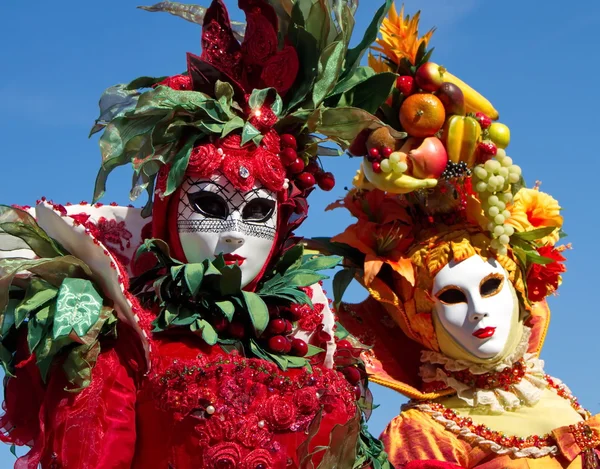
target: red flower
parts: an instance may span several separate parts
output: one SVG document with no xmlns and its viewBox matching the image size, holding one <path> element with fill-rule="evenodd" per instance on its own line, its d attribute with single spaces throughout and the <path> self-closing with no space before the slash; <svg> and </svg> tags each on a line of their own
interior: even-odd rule
<svg viewBox="0 0 600 469">
<path fill-rule="evenodd" d="M 273 466 L 273 462 L 270 454 L 268 450 L 262 449 L 255 449 L 246 456 L 241 467 L 244 469 L 271 469 Z"/>
<path fill-rule="evenodd" d="M 209 143 L 194 147 L 191 153 L 187 170 L 187 173 L 200 177 L 207 177 L 213 174 L 220 167 L 222 158 L 213 144 Z"/>
<path fill-rule="evenodd" d="M 319 405 L 319 401 L 314 387 L 307 387 L 297 391 L 294 396 L 295 402 L 300 412 L 307 414 L 311 414 L 312 412 L 316 411 Z"/>
<path fill-rule="evenodd" d="M 531 301 L 536 302 L 543 300 L 547 296 L 552 293 L 558 288 L 560 281 L 560 274 L 566 271 L 565 265 L 561 263 L 567 260 L 562 255 L 560 250 L 550 246 L 545 246 L 538 249 L 538 254 L 543 257 L 548 258 L 554 261 L 546 265 L 537 264 L 533 264 L 530 269 L 527 276 L 528 297 Z"/>
<path fill-rule="evenodd" d="M 273 395 L 265 402 L 265 417 L 268 422 L 270 427 L 277 430 L 284 430 L 289 429 L 290 425 L 294 422 L 296 414 L 295 407 L 290 400 L 282 396 Z"/>
<path fill-rule="evenodd" d="M 270 58 L 265 64 L 261 74 L 261 78 L 265 86 L 275 88 L 280 95 L 285 95 L 288 90 L 292 87 L 296 79 L 299 69 L 299 60 L 295 49 L 290 46 L 285 46 L 283 50 Z"/>
<path fill-rule="evenodd" d="M 204 467 L 208 469 L 235 469 L 239 467 L 242 459 L 240 446 L 234 443 L 221 443 L 206 450 L 204 461 Z"/>
</svg>

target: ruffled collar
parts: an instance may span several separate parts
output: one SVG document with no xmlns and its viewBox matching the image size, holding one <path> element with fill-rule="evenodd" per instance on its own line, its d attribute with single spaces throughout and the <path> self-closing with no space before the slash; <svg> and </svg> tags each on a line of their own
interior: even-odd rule
<svg viewBox="0 0 600 469">
<path fill-rule="evenodd" d="M 455 360 L 437 352 L 429 351 L 423 351 L 421 357 L 422 366 L 419 373 L 424 383 L 442 383 L 446 386 L 456 390 L 458 397 L 470 406 L 482 411 L 492 413 L 500 413 L 517 410 L 522 406 L 534 406 L 540 399 L 544 390 L 548 387 L 543 368 L 545 363 L 535 355 L 527 352 L 531 329 L 525 328 L 523 336 L 515 351 L 502 360 L 491 364 L 483 364 L 470 362 L 466 360 Z"/>
</svg>

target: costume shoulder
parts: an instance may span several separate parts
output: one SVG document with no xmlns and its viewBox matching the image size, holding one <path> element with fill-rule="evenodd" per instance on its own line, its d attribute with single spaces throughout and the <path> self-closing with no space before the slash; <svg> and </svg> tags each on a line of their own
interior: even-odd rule
<svg viewBox="0 0 600 469">
<path fill-rule="evenodd" d="M 9 377 L 17 365 L 17 339 L 24 337 L 26 346 L 25 360 L 35 360 L 44 379 L 58 354 L 68 351 L 64 364 L 70 382 L 77 388 L 88 387 L 90 380 L 89 371 L 100 350 L 100 337 L 116 336 L 118 321 L 133 329 L 147 355 L 147 340 L 138 323 L 137 304 L 127 291 L 129 274 L 128 264 L 141 234 L 142 219 L 136 210 L 124 207 L 77 205 L 66 207 L 43 201 L 33 208 L 0 207 L 0 302 L 2 361 Z"/>
</svg>

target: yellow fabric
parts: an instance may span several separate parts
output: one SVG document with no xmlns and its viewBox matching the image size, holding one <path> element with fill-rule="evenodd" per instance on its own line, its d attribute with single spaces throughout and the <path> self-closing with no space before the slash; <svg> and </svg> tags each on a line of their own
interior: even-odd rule
<svg viewBox="0 0 600 469">
<path fill-rule="evenodd" d="M 562 457 L 546 456 L 538 459 L 528 458 L 515 458 L 509 455 L 499 455 L 487 449 L 472 446 L 452 433 L 436 422 L 428 415 L 416 409 L 409 409 L 392 420 L 380 437 L 384 444 L 391 463 L 396 467 L 400 467 L 410 461 L 431 459 L 456 464 L 466 469 L 582 469 L 582 457 L 578 456 L 570 462 Z"/>
<path fill-rule="evenodd" d="M 470 417 L 475 424 L 483 424 L 492 429 L 510 435 L 525 437 L 533 435 L 543 435 L 551 433 L 556 428 L 575 424 L 583 420 L 582 416 L 575 411 L 567 400 L 560 397 L 551 389 L 545 389 L 541 399 L 534 407 L 521 406 L 518 410 L 497 415 L 489 415 L 482 413 L 477 408 L 469 407 L 466 403 L 456 396 L 439 399 L 438 402 L 453 410 L 462 417 Z"/>
<path fill-rule="evenodd" d="M 513 297 L 513 310 L 511 318 L 511 329 L 508 340 L 503 350 L 498 356 L 488 359 L 483 359 L 476 357 L 470 353 L 456 341 L 442 325 L 434 311 L 432 315 L 435 331 L 441 352 L 447 356 L 456 360 L 464 360 L 478 364 L 483 364 L 492 366 L 496 363 L 501 361 L 513 353 L 523 338 L 523 324 L 520 318 L 520 306 L 514 287 L 507 281 Z"/>
</svg>

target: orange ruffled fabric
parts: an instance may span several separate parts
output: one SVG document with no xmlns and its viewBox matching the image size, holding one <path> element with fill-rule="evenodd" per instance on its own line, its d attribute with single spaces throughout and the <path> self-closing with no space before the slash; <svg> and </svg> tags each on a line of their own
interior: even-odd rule
<svg viewBox="0 0 600 469">
<path fill-rule="evenodd" d="M 581 445 L 570 426 L 561 427 L 553 431 L 553 435 L 556 439 L 560 454 L 556 456 L 551 455 L 536 459 L 528 458 L 514 458 L 508 455 L 500 455 L 480 447 L 474 447 L 447 430 L 429 416 L 417 409 L 408 409 L 392 420 L 381 436 L 391 462 L 396 467 L 403 467 L 413 461 L 442 461 L 455 464 L 466 469 L 580 469 L 585 467 L 583 463 L 585 447 Z M 600 414 L 584 422 L 595 436 L 600 437 Z M 596 447 L 596 454 L 600 455 Z"/>
</svg>

